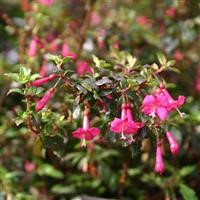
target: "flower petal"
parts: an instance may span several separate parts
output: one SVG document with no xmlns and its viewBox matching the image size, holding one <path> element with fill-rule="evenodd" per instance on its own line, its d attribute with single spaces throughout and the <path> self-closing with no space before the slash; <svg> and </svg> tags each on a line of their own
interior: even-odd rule
<svg viewBox="0 0 200 200">
<path fill-rule="evenodd" d="M 156 109 L 156 113 L 159 118 L 163 121 L 167 119 L 168 115 L 168 110 L 164 107 L 159 107 Z"/>
</svg>

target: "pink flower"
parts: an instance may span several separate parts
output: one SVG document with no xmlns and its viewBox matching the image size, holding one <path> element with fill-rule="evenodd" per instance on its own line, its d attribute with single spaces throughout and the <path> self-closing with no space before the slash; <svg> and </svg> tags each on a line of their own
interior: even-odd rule
<svg viewBox="0 0 200 200">
<path fill-rule="evenodd" d="M 131 109 L 130 104 L 127 104 L 123 103 L 121 109 L 121 118 L 115 118 L 111 123 L 110 131 L 121 134 L 121 139 L 125 139 L 127 138 L 123 135 L 126 134 L 132 135 L 137 133 L 138 129 L 144 126 L 144 124 L 139 122 L 135 122 L 133 119 Z"/>
<path fill-rule="evenodd" d="M 198 70 L 197 70 L 195 82 L 195 91 L 198 93 L 200 93 L 200 69 Z"/>
<path fill-rule="evenodd" d="M 83 60 L 79 60 L 78 62 L 77 60 L 76 67 L 76 73 L 81 76 L 82 76 L 87 73 L 90 73 L 88 74 L 92 73 L 91 67 L 89 66 L 87 62 Z"/>
<path fill-rule="evenodd" d="M 58 46 L 58 42 L 59 41 L 55 40 L 52 42 L 51 43 L 49 47 L 49 51 L 52 52 L 56 52 L 58 50 L 59 44 Z"/>
<path fill-rule="evenodd" d="M 142 106 L 142 112 L 143 112 L 147 115 L 154 117 L 158 117 L 163 121 L 167 119 L 168 115 L 169 112 L 167 108 L 168 106 L 168 99 L 163 95 L 146 95 L 143 101 Z"/>
<path fill-rule="evenodd" d="M 144 27 L 148 27 L 151 23 L 151 21 L 145 16 L 138 16 L 136 19 L 136 23 L 137 23 L 142 26 Z"/>
<path fill-rule="evenodd" d="M 45 77 L 48 67 L 48 65 L 46 61 L 47 60 L 44 60 L 40 69 L 40 70 L 39 74 L 43 77 Z"/>
<path fill-rule="evenodd" d="M 38 44 L 39 40 L 37 36 L 35 36 L 31 41 L 29 48 L 28 54 L 31 58 L 32 57 L 36 56 L 38 48 Z"/>
<path fill-rule="evenodd" d="M 51 98 L 55 90 L 55 88 L 51 88 L 43 97 L 43 98 L 39 100 L 36 104 L 35 111 L 37 112 L 43 109 L 48 102 Z"/>
<path fill-rule="evenodd" d="M 156 93 L 159 95 L 162 95 L 167 98 L 168 103 L 169 105 L 167 107 L 169 111 L 173 109 L 179 108 L 180 107 L 184 104 L 185 100 L 185 97 L 181 95 L 182 96 L 179 96 L 177 100 L 174 100 L 166 89 L 167 88 L 159 88 Z"/>
<path fill-rule="evenodd" d="M 102 20 L 101 16 L 96 12 L 92 12 L 91 19 L 91 24 L 94 26 L 96 26 L 100 24 Z"/>
<path fill-rule="evenodd" d="M 84 113 L 83 122 L 83 126 L 82 128 L 78 128 L 77 130 L 72 133 L 74 138 L 77 138 L 82 140 L 82 142 L 81 146 L 84 147 L 86 146 L 86 140 L 91 141 L 89 140 L 93 140 L 96 136 L 100 134 L 100 132 L 99 128 L 93 127 L 90 128 L 89 121 L 89 111 L 86 109 Z"/>
<path fill-rule="evenodd" d="M 37 87 L 50 81 L 54 80 L 57 76 L 57 74 L 52 74 L 48 76 L 34 81 L 31 83 L 31 85 Z"/>
<path fill-rule="evenodd" d="M 54 2 L 54 0 L 38 0 L 39 3 L 45 6 L 51 6 Z"/>
<path fill-rule="evenodd" d="M 170 17 L 174 17 L 176 13 L 176 8 L 172 7 L 168 8 L 165 12 L 165 15 Z"/>
<path fill-rule="evenodd" d="M 170 145 L 170 150 L 173 155 L 177 155 L 179 152 L 179 145 L 173 135 L 172 132 L 168 131 L 167 133 L 166 131 L 166 136 Z"/>
<path fill-rule="evenodd" d="M 185 101 L 185 97 L 181 95 L 179 96 L 177 100 L 174 100 L 166 89 L 167 88 L 165 88 L 162 86 L 156 90 L 156 95 L 162 96 L 166 98 L 168 102 L 167 109 L 168 111 L 175 110 L 173 109 L 177 110 L 181 117 L 185 116 L 184 115 L 184 113 L 181 113 L 178 108 L 182 106 L 183 105 Z"/>
<path fill-rule="evenodd" d="M 184 55 L 180 50 L 176 50 L 173 55 L 173 56 L 175 60 L 179 61 L 183 60 L 184 56 Z"/>
<path fill-rule="evenodd" d="M 25 171 L 28 172 L 33 172 L 35 170 L 36 166 L 34 162 L 30 161 L 25 161 L 24 166 Z"/>
<path fill-rule="evenodd" d="M 78 56 L 74 53 L 70 51 L 69 45 L 65 42 L 62 47 L 62 49 L 61 53 L 63 57 L 70 57 L 75 60 L 77 57 Z"/>
<path fill-rule="evenodd" d="M 154 167 L 156 173 L 162 174 L 164 172 L 165 168 L 162 156 L 162 145 L 160 141 L 161 140 L 157 140 L 156 154 L 155 169 Z"/>
</svg>

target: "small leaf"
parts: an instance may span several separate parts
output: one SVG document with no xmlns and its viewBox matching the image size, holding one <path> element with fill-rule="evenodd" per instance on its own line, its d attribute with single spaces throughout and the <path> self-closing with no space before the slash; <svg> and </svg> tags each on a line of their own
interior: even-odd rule
<svg viewBox="0 0 200 200">
<path fill-rule="evenodd" d="M 23 93 L 22 89 L 18 88 L 14 88 L 10 89 L 7 93 L 8 96 L 10 93 L 16 92 L 15 93 L 23 94 Z"/>
<path fill-rule="evenodd" d="M 163 54 L 160 52 L 158 52 L 157 55 L 158 60 L 161 65 L 165 65 L 167 61 L 164 55 L 165 54 Z"/>
<path fill-rule="evenodd" d="M 38 171 L 39 175 L 44 176 L 48 176 L 54 178 L 63 178 L 64 176 L 64 174 L 63 173 L 52 166 L 48 164 L 42 164 L 40 165 L 39 166 Z"/>
<path fill-rule="evenodd" d="M 179 172 L 180 176 L 183 177 L 184 177 L 190 174 L 195 170 L 195 166 L 185 166 L 187 167 L 183 167 Z"/>
<path fill-rule="evenodd" d="M 127 55 L 127 59 L 129 66 L 127 67 L 131 68 L 136 64 L 137 58 L 132 56 L 132 55 L 129 54 Z"/>
<path fill-rule="evenodd" d="M 106 84 L 107 83 L 112 83 L 112 81 L 107 77 L 103 77 L 103 78 L 95 82 L 95 84 L 99 86 L 102 85 Z"/>
<path fill-rule="evenodd" d="M 198 199 L 194 190 L 186 185 L 184 184 L 180 184 L 179 189 L 182 196 L 184 200 L 198 200 Z"/>
</svg>

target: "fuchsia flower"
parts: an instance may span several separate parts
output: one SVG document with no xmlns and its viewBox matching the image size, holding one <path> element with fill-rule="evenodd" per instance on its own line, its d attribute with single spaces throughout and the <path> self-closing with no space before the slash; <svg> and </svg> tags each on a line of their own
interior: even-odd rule
<svg viewBox="0 0 200 200">
<path fill-rule="evenodd" d="M 37 112 L 43 109 L 48 102 L 51 98 L 52 97 L 55 90 L 55 88 L 51 88 L 43 97 L 43 98 L 39 100 L 36 104 L 35 111 Z"/>
<path fill-rule="evenodd" d="M 200 93 L 200 69 L 198 69 L 196 74 L 195 85 L 195 91 L 198 93 Z"/>
<path fill-rule="evenodd" d="M 91 19 L 91 25 L 96 26 L 100 24 L 102 20 L 101 16 L 96 12 L 94 12 L 96 11 L 92 12 Z"/>
<path fill-rule="evenodd" d="M 121 118 L 115 118 L 111 123 L 110 131 L 121 134 L 121 139 L 125 139 L 127 138 L 123 135 L 125 134 L 132 135 L 137 133 L 138 129 L 144 126 L 145 125 L 141 122 L 135 122 L 133 119 L 130 104 L 127 104 L 123 103 L 121 109 Z"/>
<path fill-rule="evenodd" d="M 176 13 L 176 8 L 172 7 L 168 8 L 165 12 L 165 15 L 170 17 L 174 17 Z"/>
<path fill-rule="evenodd" d="M 157 89 L 155 94 L 153 95 L 146 95 L 143 101 L 142 106 L 142 112 L 143 112 L 147 115 L 154 117 L 159 117 L 162 121 L 166 120 L 170 111 L 176 109 L 179 113 L 182 118 L 184 114 L 185 113 L 181 113 L 178 108 L 183 105 L 185 101 L 185 97 L 183 96 L 179 96 L 177 100 L 174 100 L 166 89 L 162 85 L 161 87 Z"/>
<path fill-rule="evenodd" d="M 166 97 L 162 95 L 146 95 L 143 101 L 142 106 L 142 112 L 143 112 L 147 115 L 154 117 L 159 117 L 163 122 L 168 116 L 168 112 L 169 112 L 167 108 L 168 104 L 168 101 Z"/>
<path fill-rule="evenodd" d="M 48 65 L 46 61 L 47 60 L 44 60 L 40 69 L 40 70 L 39 74 L 43 77 L 45 77 L 48 67 Z"/>
<path fill-rule="evenodd" d="M 36 56 L 38 48 L 39 40 L 39 39 L 36 35 L 31 41 L 29 48 L 28 54 L 31 58 L 32 57 Z"/>
<path fill-rule="evenodd" d="M 162 174 L 164 172 L 165 168 L 162 156 L 162 142 L 161 144 L 160 140 L 157 140 L 156 154 L 155 169 L 154 167 L 156 173 Z"/>
<path fill-rule="evenodd" d="M 78 62 L 77 60 L 76 67 L 76 73 L 81 76 L 82 76 L 87 73 L 90 73 L 88 74 L 92 73 L 91 67 L 89 66 L 87 62 L 83 60 L 79 60 Z"/>
<path fill-rule="evenodd" d="M 170 145 L 170 150 L 173 155 L 177 155 L 179 152 L 179 145 L 176 140 L 172 133 L 173 132 L 168 131 L 167 133 L 166 131 L 166 136 Z"/>
<path fill-rule="evenodd" d="M 25 161 L 24 166 L 25 171 L 28 172 L 33 172 L 36 168 L 36 166 L 34 162 L 30 161 L 26 160 L 28 161 Z"/>
<path fill-rule="evenodd" d="M 38 0 L 39 3 L 45 6 L 51 6 L 54 2 L 54 0 Z"/>
<path fill-rule="evenodd" d="M 75 53 L 71 52 L 71 51 L 68 44 L 65 42 L 62 47 L 61 53 L 63 57 L 70 57 L 75 60 L 77 57 L 77 55 Z"/>
<path fill-rule="evenodd" d="M 147 17 L 143 15 L 142 16 L 138 16 L 136 19 L 136 23 L 137 23 L 142 26 L 145 27 L 149 27 L 149 26 L 151 23 L 150 19 Z"/>
<path fill-rule="evenodd" d="M 168 111 L 175 110 L 173 109 L 177 110 L 181 117 L 183 117 L 184 113 L 181 113 L 178 108 L 182 106 L 183 105 L 185 101 L 185 97 L 181 95 L 179 96 L 177 100 L 174 100 L 166 89 L 167 88 L 164 88 L 161 84 L 161 87 L 156 90 L 156 95 L 163 96 L 167 98 L 168 103 L 167 107 Z"/>
<path fill-rule="evenodd" d="M 183 60 L 184 56 L 184 55 L 180 50 L 176 50 L 173 55 L 173 56 L 176 61 L 180 61 Z"/>
<path fill-rule="evenodd" d="M 34 81 L 31 83 L 31 85 L 37 87 L 46 83 L 53 80 L 57 77 L 57 74 L 52 74 L 48 76 Z"/>
<path fill-rule="evenodd" d="M 84 147 L 86 146 L 86 140 L 90 141 L 94 139 L 96 136 L 100 134 L 100 132 L 99 128 L 93 127 L 90 128 L 89 121 L 89 111 L 86 109 L 84 113 L 83 122 L 83 126 L 82 128 L 78 128 L 77 130 L 72 133 L 74 138 L 77 138 L 82 140 L 82 142 L 81 146 Z"/>
</svg>

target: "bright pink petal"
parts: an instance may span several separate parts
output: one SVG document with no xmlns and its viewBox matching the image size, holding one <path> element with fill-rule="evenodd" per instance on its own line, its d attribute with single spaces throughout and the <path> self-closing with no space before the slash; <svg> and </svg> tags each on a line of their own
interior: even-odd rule
<svg viewBox="0 0 200 200">
<path fill-rule="evenodd" d="M 185 101 L 186 97 L 184 96 L 179 96 L 177 102 L 177 106 L 179 107 L 183 105 Z"/>
<path fill-rule="evenodd" d="M 164 107 L 159 107 L 156 109 L 156 113 L 159 118 L 163 121 L 167 119 L 168 115 L 168 110 Z"/>
</svg>

